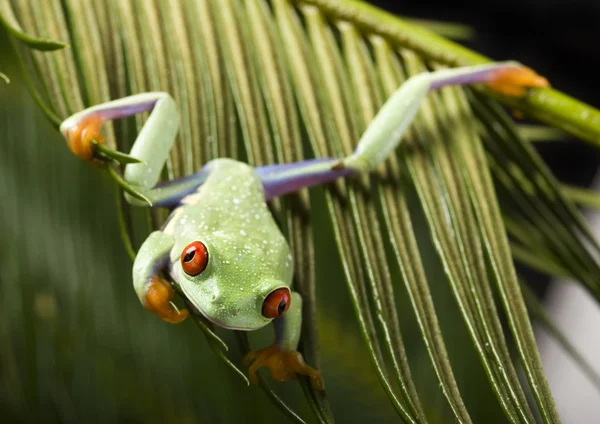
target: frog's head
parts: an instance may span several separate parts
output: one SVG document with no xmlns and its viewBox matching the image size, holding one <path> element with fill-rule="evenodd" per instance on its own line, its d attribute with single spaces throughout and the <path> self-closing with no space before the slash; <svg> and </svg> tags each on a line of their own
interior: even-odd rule
<svg viewBox="0 0 600 424">
<path fill-rule="evenodd" d="M 214 234 L 205 238 L 176 244 L 172 252 L 172 262 L 171 276 L 179 285 L 191 303 L 209 320 L 222 327 L 240 330 L 253 330 L 263 327 L 274 318 L 283 315 L 290 305 L 291 299 L 289 284 L 292 269 L 282 269 L 280 264 L 286 260 L 287 252 L 274 251 L 248 243 L 240 245 L 239 241 L 234 242 L 226 236 Z"/>
</svg>

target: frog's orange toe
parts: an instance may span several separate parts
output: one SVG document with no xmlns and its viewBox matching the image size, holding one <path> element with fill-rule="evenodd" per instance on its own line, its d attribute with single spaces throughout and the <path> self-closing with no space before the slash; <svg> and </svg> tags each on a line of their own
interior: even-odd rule
<svg viewBox="0 0 600 424">
<path fill-rule="evenodd" d="M 84 160 L 89 161 L 94 158 L 93 146 L 92 141 L 94 140 L 99 143 L 103 143 L 103 137 L 101 136 L 100 129 L 104 121 L 102 118 L 97 115 L 91 115 L 83 119 L 73 126 L 67 129 L 64 133 L 68 145 L 71 151 L 78 157 Z"/>
<path fill-rule="evenodd" d="M 159 276 L 154 276 L 146 287 L 145 301 L 144 305 L 147 310 L 154 313 L 166 322 L 175 324 L 182 322 L 189 314 L 187 309 L 183 309 L 179 310 L 175 308 L 172 302 L 174 291 L 171 285 L 165 280 Z"/>
<path fill-rule="evenodd" d="M 531 69 L 526 67 L 518 67 L 514 68 L 509 68 L 501 69 L 493 73 L 487 84 L 493 89 L 501 94 L 516 97 L 521 97 L 525 95 L 527 88 L 542 88 L 549 87 L 549 83 L 547 79 L 539 75 Z"/>
<path fill-rule="evenodd" d="M 254 384 L 258 384 L 257 371 L 263 366 L 268 368 L 271 375 L 274 380 L 282 382 L 298 378 L 298 375 L 305 375 L 310 378 L 311 384 L 317 389 L 322 390 L 324 386 L 323 381 L 319 372 L 306 364 L 300 352 L 284 349 L 275 343 L 269 347 L 248 353 L 243 359 L 243 363 L 249 367 L 248 374 L 250 381 Z"/>
</svg>

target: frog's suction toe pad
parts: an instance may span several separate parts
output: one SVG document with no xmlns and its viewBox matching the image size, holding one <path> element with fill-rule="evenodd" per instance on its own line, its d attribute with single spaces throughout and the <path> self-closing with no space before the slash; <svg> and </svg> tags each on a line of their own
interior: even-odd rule
<svg viewBox="0 0 600 424">
<path fill-rule="evenodd" d="M 520 97 L 525 96 L 527 88 L 545 88 L 550 86 L 548 80 L 541 76 L 531 69 L 526 67 L 512 67 L 497 70 L 491 76 L 487 84 L 493 89 L 501 94 L 509 96 Z"/>
</svg>

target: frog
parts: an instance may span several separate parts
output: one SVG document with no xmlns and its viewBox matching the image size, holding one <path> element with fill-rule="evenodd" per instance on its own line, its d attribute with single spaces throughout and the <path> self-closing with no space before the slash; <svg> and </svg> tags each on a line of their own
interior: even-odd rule
<svg viewBox="0 0 600 424">
<path fill-rule="evenodd" d="M 171 212 L 161 229 L 151 232 L 139 249 L 134 261 L 132 275 L 134 289 L 142 306 L 168 323 L 182 323 L 189 314 L 188 308 L 178 308 L 173 301 L 176 287 L 196 311 L 216 325 L 231 330 L 254 331 L 273 323 L 276 338 L 270 346 L 250 352 L 243 358 L 251 382 L 257 383 L 257 371 L 265 366 L 276 381 L 286 381 L 305 376 L 316 389 L 323 389 L 324 383 L 319 371 L 306 363 L 298 349 L 302 319 L 302 297 L 291 287 L 294 269 L 291 250 L 267 205 L 270 200 L 314 186 L 373 171 L 400 145 L 403 135 L 415 117 L 423 100 L 429 93 L 442 87 L 456 85 L 485 84 L 498 93 L 508 96 L 522 97 L 532 88 L 548 87 L 548 81 L 530 69 L 516 62 L 509 61 L 444 69 L 418 74 L 408 79 L 388 98 L 358 141 L 355 152 L 344 158 L 314 158 L 292 163 L 254 167 L 232 158 L 219 158 L 209 161 L 196 173 L 169 181 L 158 182 L 178 132 L 179 120 L 176 102 L 167 92 L 140 93 L 90 107 L 67 118 L 59 127 L 69 148 L 79 158 L 96 164 L 103 163 L 96 148 L 104 142 L 100 127 L 107 121 L 150 112 L 128 155 L 135 159 L 125 165 L 123 178 L 135 191 L 124 193 L 126 200 L 134 206 L 168 208 Z"/>
</svg>

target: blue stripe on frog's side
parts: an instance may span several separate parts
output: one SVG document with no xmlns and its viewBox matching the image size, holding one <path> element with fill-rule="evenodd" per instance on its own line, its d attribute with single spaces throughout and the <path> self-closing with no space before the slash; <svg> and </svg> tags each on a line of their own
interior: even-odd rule
<svg viewBox="0 0 600 424">
<path fill-rule="evenodd" d="M 355 170 L 344 168 L 335 170 L 331 168 L 340 163 L 339 159 L 323 158 L 319 159 L 311 159 L 300 162 L 264 166 L 253 169 L 262 182 L 265 194 L 265 200 L 270 200 L 276 197 L 290 193 L 296 192 L 301 189 L 330 182 L 336 179 L 354 174 Z M 160 195 L 161 199 L 153 202 L 154 206 L 175 208 L 187 199 L 194 195 L 210 175 L 214 162 L 210 161 L 199 172 L 176 180 L 158 183 L 152 192 Z M 170 195 L 165 196 L 166 192 Z"/>
<path fill-rule="evenodd" d="M 153 206 L 171 208 L 177 207 L 185 197 L 196 192 L 207 179 L 211 171 L 210 161 L 198 172 L 175 180 L 160 182 L 151 190 L 152 195 L 151 199 Z"/>
</svg>

